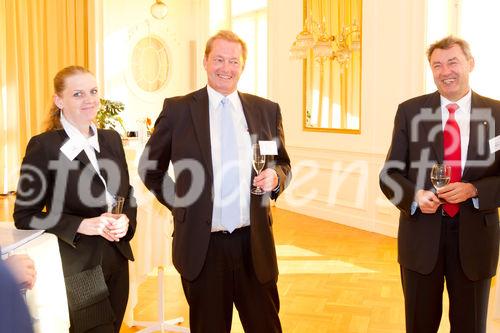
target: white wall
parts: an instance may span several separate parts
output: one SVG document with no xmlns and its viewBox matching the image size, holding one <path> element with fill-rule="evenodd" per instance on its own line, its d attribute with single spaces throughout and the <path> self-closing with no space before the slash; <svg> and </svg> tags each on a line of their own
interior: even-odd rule
<svg viewBox="0 0 500 333">
<path fill-rule="evenodd" d="M 424 0 L 363 0 L 362 102 L 361 135 L 303 131 L 302 126 L 302 63 L 288 59 L 288 50 L 296 35 L 302 29 L 302 0 L 270 0 L 269 5 L 270 37 L 270 97 L 281 104 L 283 114 L 287 145 L 293 164 L 294 180 L 282 199 L 278 200 L 278 206 L 287 209 L 367 230 L 395 236 L 397 229 L 397 212 L 383 196 L 379 189 L 378 174 L 385 157 L 391 137 L 394 115 L 398 104 L 404 100 L 424 92 L 423 70 L 425 65 L 425 29 Z"/>
<path fill-rule="evenodd" d="M 292 159 L 294 178 L 290 187 L 278 201 L 280 207 L 363 229 L 395 236 L 397 229 L 397 212 L 381 194 L 378 183 L 378 174 L 389 145 L 393 124 L 393 119 L 398 103 L 424 92 L 423 70 L 425 65 L 425 0 L 363 0 L 362 110 L 360 135 L 313 132 L 302 130 L 302 63 L 289 59 L 288 51 L 296 35 L 302 28 L 302 0 L 269 0 L 269 97 L 281 105 L 287 146 Z M 169 12 L 166 21 L 154 21 L 149 13 L 150 1 L 126 0 L 103 0 L 104 76 L 105 97 L 125 101 L 127 115 L 140 119 L 146 116 L 156 118 L 165 97 L 186 94 L 193 89 L 188 73 L 195 67 L 195 86 L 202 87 L 206 81 L 202 60 L 205 41 L 210 34 L 209 13 L 218 10 L 209 5 L 209 0 L 168 0 Z M 147 100 L 136 95 L 128 86 L 125 78 L 131 32 L 144 33 L 140 26 L 147 20 L 154 31 L 166 40 L 171 52 L 173 71 L 166 90 Z M 196 54 L 194 64 L 189 59 L 189 41 L 196 41 Z"/>
<path fill-rule="evenodd" d="M 197 15 L 202 15 L 196 0 L 174 0 L 166 1 L 169 9 L 167 16 L 164 20 L 158 20 L 153 18 L 150 13 L 150 7 L 154 1 L 134 0 L 101 0 L 100 4 L 102 11 L 102 22 L 103 60 L 102 73 L 104 97 L 109 99 L 123 101 L 126 107 L 124 116 L 127 120 L 126 128 L 132 130 L 137 128 L 137 120 L 142 121 L 146 116 L 155 120 L 161 109 L 164 98 L 183 94 L 195 88 L 197 79 L 194 75 L 200 70 L 193 67 L 190 44 L 198 39 L 197 33 L 199 25 L 203 22 Z M 165 88 L 155 93 L 147 93 L 139 91 L 131 84 L 130 55 L 132 48 L 139 39 L 148 36 L 149 33 L 159 36 L 165 41 L 169 51 L 171 75 Z"/>
</svg>

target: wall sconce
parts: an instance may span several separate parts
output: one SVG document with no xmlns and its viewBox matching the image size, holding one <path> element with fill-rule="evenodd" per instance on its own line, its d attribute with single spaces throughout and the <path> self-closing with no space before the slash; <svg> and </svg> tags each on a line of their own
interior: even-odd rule
<svg viewBox="0 0 500 333">
<path fill-rule="evenodd" d="M 310 15 L 305 21 L 303 30 L 297 35 L 295 40 L 290 48 L 290 59 L 306 59 L 309 50 L 312 49 L 314 58 L 320 62 L 328 59 L 337 61 L 342 65 L 346 64 L 350 59 L 352 52 L 359 51 L 361 46 L 360 39 L 360 30 L 354 19 L 354 23 L 343 27 L 338 36 L 327 34 L 324 16 L 321 23 L 314 21 Z"/>
<path fill-rule="evenodd" d="M 161 0 L 156 0 L 154 4 L 152 5 L 150 10 L 153 17 L 157 19 L 162 19 L 166 17 L 168 10 L 168 8 L 166 4 Z"/>
</svg>

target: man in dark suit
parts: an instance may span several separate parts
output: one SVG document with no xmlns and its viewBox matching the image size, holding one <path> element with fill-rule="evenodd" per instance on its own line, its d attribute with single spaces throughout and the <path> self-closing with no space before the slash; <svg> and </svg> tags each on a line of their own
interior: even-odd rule
<svg viewBox="0 0 500 333">
<path fill-rule="evenodd" d="M 259 97 L 238 92 L 236 87 L 245 64 L 247 51 L 245 43 L 231 31 L 221 31 L 207 41 L 204 60 L 208 83 L 206 87 L 185 96 L 166 99 L 150 139 L 141 158 L 139 169 L 145 185 L 154 193 L 158 200 L 172 211 L 174 220 L 173 249 L 173 263 L 181 275 L 184 292 L 190 307 L 190 326 L 192 332 L 230 332 L 233 302 L 238 310 L 245 332 L 281 332 L 279 317 L 279 299 L 276 285 L 278 272 L 269 201 L 277 198 L 291 178 L 289 157 L 285 149 L 280 109 L 278 104 Z M 258 141 L 263 154 L 268 154 L 265 169 L 257 176 L 252 175 L 252 144 Z M 264 189 L 265 195 L 250 195 L 251 179 L 254 185 Z M 175 182 L 167 174 L 170 161 L 174 164 Z"/>
<path fill-rule="evenodd" d="M 438 92 L 414 98 L 400 104 L 396 114 L 392 141 L 383 170 L 380 175 L 381 190 L 400 210 L 398 241 L 398 260 L 401 266 L 401 276 L 405 301 L 406 331 L 416 333 L 437 332 L 442 314 L 442 296 L 445 280 L 450 302 L 450 313 L 451 332 L 458 333 L 486 332 L 486 323 L 490 281 L 496 272 L 499 250 L 499 218 L 497 209 L 500 204 L 500 102 L 478 95 L 469 88 L 469 75 L 475 64 L 468 45 L 464 40 L 450 36 L 431 45 L 428 51 L 428 58 Z M 430 171 L 434 163 L 447 164 L 451 169 L 451 183 L 434 190 L 431 182 Z"/>
</svg>

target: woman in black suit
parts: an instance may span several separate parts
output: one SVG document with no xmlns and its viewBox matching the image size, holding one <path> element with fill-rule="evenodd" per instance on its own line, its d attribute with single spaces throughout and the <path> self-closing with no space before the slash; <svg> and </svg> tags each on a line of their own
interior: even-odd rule
<svg viewBox="0 0 500 333">
<path fill-rule="evenodd" d="M 120 136 L 115 131 L 98 129 L 93 124 L 99 105 L 99 97 L 95 76 L 83 67 L 71 66 L 61 70 L 54 78 L 54 99 L 47 131 L 32 138 L 28 144 L 22 165 L 14 211 L 15 225 L 21 229 L 45 229 L 58 237 L 70 312 L 71 332 L 119 332 L 128 299 L 129 276 L 128 271 L 128 260 L 134 260 L 129 241 L 133 237 L 136 225 L 136 202 L 130 185 L 126 160 Z M 117 196 L 125 197 L 122 214 L 107 213 Z"/>
</svg>

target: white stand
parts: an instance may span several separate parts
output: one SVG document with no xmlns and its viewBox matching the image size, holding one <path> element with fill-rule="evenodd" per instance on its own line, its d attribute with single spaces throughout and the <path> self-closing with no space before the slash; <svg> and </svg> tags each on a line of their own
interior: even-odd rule
<svg viewBox="0 0 500 333">
<path fill-rule="evenodd" d="M 136 333 L 147 333 L 160 331 L 162 333 L 166 331 L 175 332 L 183 332 L 188 333 L 190 332 L 189 328 L 178 326 L 177 324 L 181 323 L 185 320 L 182 316 L 174 319 L 164 320 L 164 308 L 163 304 L 164 298 L 163 287 L 164 269 L 161 265 L 158 268 L 158 321 L 156 322 L 138 321 L 134 321 L 134 326 L 146 327 Z"/>
</svg>

